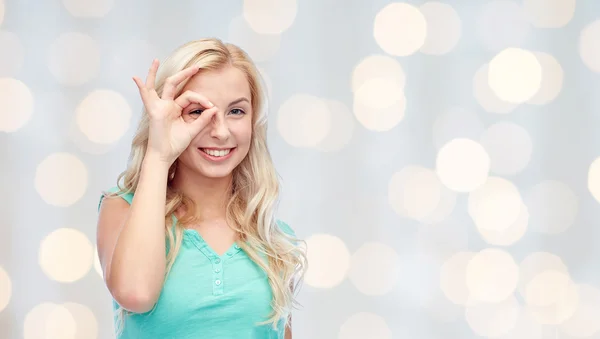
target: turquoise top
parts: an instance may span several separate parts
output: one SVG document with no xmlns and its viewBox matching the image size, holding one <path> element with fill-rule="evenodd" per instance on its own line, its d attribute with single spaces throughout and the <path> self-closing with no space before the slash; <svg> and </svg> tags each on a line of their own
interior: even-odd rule
<svg viewBox="0 0 600 339">
<path fill-rule="evenodd" d="M 174 338 L 178 339 L 193 338 L 228 339 L 283 339 L 285 332 L 282 319 L 276 331 L 271 324 L 255 325 L 267 319 L 272 310 L 270 305 L 272 294 L 266 273 L 256 265 L 236 243 L 224 254 L 220 256 L 206 243 L 197 231 L 186 228 L 178 256 L 165 282 L 154 310 L 147 313 L 126 315 L 120 339 L 163 339 Z M 295 236 L 293 230 L 285 223 L 278 221 L 278 224 L 284 232 Z M 124 200 L 131 204 L 133 193 L 121 195 Z M 118 188 L 113 188 L 108 192 L 116 192 Z M 118 305 L 113 300 L 114 310 Z"/>
</svg>

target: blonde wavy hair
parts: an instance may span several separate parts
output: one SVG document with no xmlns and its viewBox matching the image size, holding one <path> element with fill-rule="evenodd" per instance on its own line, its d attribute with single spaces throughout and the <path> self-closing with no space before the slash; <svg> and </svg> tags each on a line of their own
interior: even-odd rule
<svg viewBox="0 0 600 339">
<path fill-rule="evenodd" d="M 193 41 L 180 46 L 161 65 L 156 77 L 156 91 L 160 97 L 167 77 L 190 66 L 199 66 L 201 70 L 217 70 L 227 66 L 233 66 L 245 73 L 250 87 L 253 113 L 252 118 L 253 130 L 249 153 L 234 171 L 231 194 L 226 210 L 227 223 L 238 233 L 238 245 L 247 253 L 249 257 L 265 271 L 272 291 L 272 312 L 267 320 L 259 324 L 272 323 L 275 329 L 282 318 L 286 326 L 291 310 L 296 305 L 295 294 L 306 268 L 306 256 L 300 245 L 302 241 L 283 232 L 277 224 L 274 214 L 277 207 L 280 189 L 279 181 L 266 142 L 267 131 L 266 98 L 259 72 L 247 54 L 239 47 L 213 38 Z M 166 276 L 168 275 L 180 249 L 185 225 L 194 222 L 195 208 L 193 201 L 182 193 L 173 189 L 170 185 L 175 175 L 177 160 L 171 167 L 169 171 L 165 220 L 165 232 L 168 243 Z M 114 194 L 135 192 L 139 181 L 142 162 L 146 152 L 149 135 L 149 117 L 144 110 L 132 144 L 128 167 L 119 177 L 117 181 L 120 191 Z M 117 310 L 117 331 L 121 331 L 125 315 L 129 313 L 119 306 Z M 172 216 L 182 207 L 185 213 L 174 226 Z M 186 82 L 176 90 L 180 94 Z"/>
</svg>

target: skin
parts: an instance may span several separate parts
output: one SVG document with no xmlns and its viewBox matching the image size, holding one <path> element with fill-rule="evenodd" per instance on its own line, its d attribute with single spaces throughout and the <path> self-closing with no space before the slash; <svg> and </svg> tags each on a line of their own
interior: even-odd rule
<svg viewBox="0 0 600 339">
<path fill-rule="evenodd" d="M 150 135 L 137 189 L 131 205 L 119 198 L 104 198 L 98 219 L 97 238 L 98 253 L 107 286 L 113 297 L 124 308 L 135 313 L 144 313 L 152 309 L 158 298 L 163 284 L 166 264 L 164 222 L 168 168 L 177 160 L 177 168 L 172 185 L 194 200 L 197 207 L 198 223 L 189 227 L 197 230 L 211 247 L 219 254 L 227 250 L 236 239 L 234 233 L 225 220 L 225 207 L 232 178 L 232 171 L 246 156 L 249 150 L 252 134 L 252 111 L 250 90 L 245 74 L 232 66 L 214 71 L 199 71 L 197 67 L 188 68 L 170 77 L 165 85 L 162 97 L 157 96 L 154 86 L 158 62 L 154 60 L 145 83 L 134 77 L 150 119 Z M 216 162 L 206 158 L 200 150 L 208 148 L 234 148 L 228 159 Z M 181 94 L 175 95 L 175 86 L 189 79 Z M 292 339 L 291 324 L 286 330 L 285 339 Z"/>
<path fill-rule="evenodd" d="M 198 223 L 190 227 L 196 229 L 217 253 L 222 254 L 235 242 L 235 233 L 228 226 L 225 220 L 225 209 L 232 178 L 232 172 L 246 156 L 249 150 L 252 134 L 252 109 L 250 88 L 243 72 L 233 66 L 224 69 L 196 75 L 187 83 L 184 89 L 205 95 L 218 109 L 210 124 L 205 128 L 192 140 L 190 145 L 179 157 L 173 187 L 181 191 L 193 199 L 198 207 Z M 216 162 L 208 161 L 201 150 L 205 148 L 224 149 L 234 149 L 225 161 Z M 191 122 L 199 117 L 205 108 L 198 104 L 191 104 L 183 110 L 183 120 Z"/>
</svg>

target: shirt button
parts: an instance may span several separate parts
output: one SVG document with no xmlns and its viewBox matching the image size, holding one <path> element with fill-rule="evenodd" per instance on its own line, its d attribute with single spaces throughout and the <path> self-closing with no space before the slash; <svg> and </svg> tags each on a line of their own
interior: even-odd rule
<svg viewBox="0 0 600 339">
<path fill-rule="evenodd" d="M 231 252 L 227 252 L 228 257 L 229 256 L 232 256 L 232 253 Z"/>
<path fill-rule="evenodd" d="M 219 286 L 221 285 L 221 281 L 220 280 L 216 280 L 215 283 L 218 287 Z"/>
<path fill-rule="evenodd" d="M 218 264 L 222 261 L 220 259 L 216 259 L 215 262 L 215 264 Z"/>
<path fill-rule="evenodd" d="M 217 267 L 214 271 L 215 273 L 219 273 L 221 270 L 218 268 Z"/>
<path fill-rule="evenodd" d="M 240 248 L 236 243 L 234 246 L 234 247 L 236 250 Z"/>
</svg>

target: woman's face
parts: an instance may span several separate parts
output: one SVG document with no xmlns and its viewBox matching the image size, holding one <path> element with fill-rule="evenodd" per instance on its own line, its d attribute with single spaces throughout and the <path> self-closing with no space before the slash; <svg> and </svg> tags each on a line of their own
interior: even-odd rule
<svg viewBox="0 0 600 339">
<path fill-rule="evenodd" d="M 248 154 L 252 137 L 252 107 L 250 86 L 244 73 L 231 65 L 222 69 L 213 71 L 202 71 L 191 78 L 183 89 L 182 93 L 188 90 L 196 92 L 211 101 L 218 109 L 213 119 L 192 141 L 186 150 L 180 155 L 178 163 L 178 170 L 188 170 L 207 178 L 222 178 L 230 176 L 234 170 Z M 201 115 L 204 108 L 197 104 L 192 104 L 183 108 L 182 118 L 187 121 L 195 119 Z"/>
</svg>

